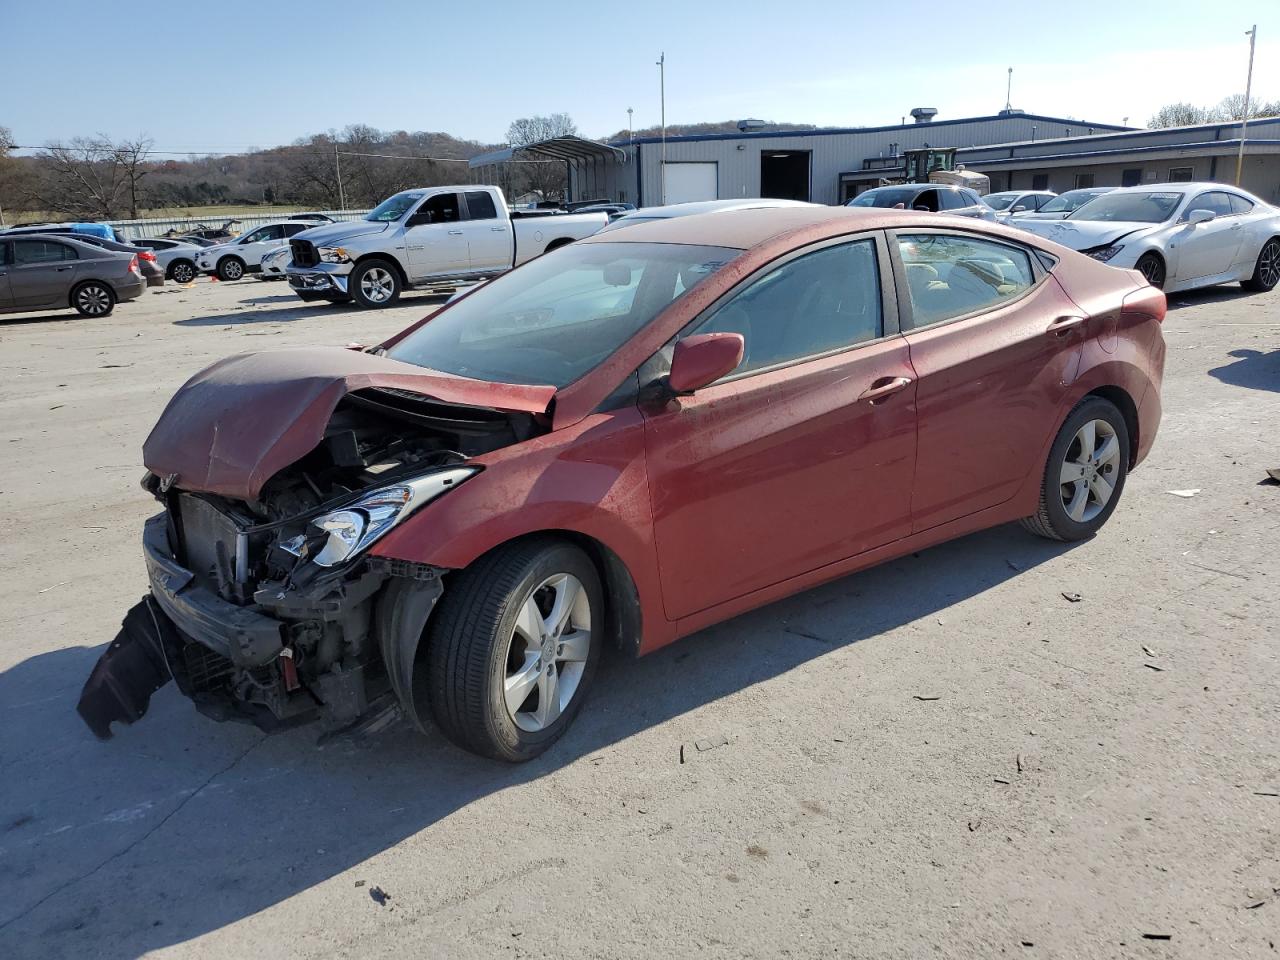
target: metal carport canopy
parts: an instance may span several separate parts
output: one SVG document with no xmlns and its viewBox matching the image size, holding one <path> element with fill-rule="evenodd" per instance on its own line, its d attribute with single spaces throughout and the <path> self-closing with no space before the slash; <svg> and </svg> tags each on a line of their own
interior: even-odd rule
<svg viewBox="0 0 1280 960">
<path fill-rule="evenodd" d="M 557 160 L 572 162 L 584 160 L 612 159 L 625 162 L 627 158 L 623 150 L 609 145 L 575 136 L 564 136 L 520 146 L 509 147 L 476 156 L 469 161 L 469 167 L 475 168 L 507 162 L 518 159 L 517 154 L 528 154 L 531 158 Z"/>
</svg>

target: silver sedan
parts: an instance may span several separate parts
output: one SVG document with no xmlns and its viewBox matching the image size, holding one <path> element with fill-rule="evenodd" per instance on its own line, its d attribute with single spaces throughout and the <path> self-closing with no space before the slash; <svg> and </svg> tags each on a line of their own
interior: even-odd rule
<svg viewBox="0 0 1280 960">
<path fill-rule="evenodd" d="M 1251 291 L 1269 291 L 1280 282 L 1280 211 L 1250 193 L 1223 184 L 1204 182 L 1119 188 L 1087 202 L 1060 221 L 1017 219 L 1014 225 L 1114 266 L 1138 270 L 1154 285 L 1170 292 L 1236 281 Z"/>
</svg>

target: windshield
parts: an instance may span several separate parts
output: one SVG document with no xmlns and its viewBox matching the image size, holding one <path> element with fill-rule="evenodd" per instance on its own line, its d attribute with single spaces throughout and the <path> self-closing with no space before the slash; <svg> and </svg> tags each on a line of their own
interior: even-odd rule
<svg viewBox="0 0 1280 960">
<path fill-rule="evenodd" d="M 996 211 L 1002 211 L 1010 207 L 1018 196 L 1017 194 L 992 194 L 982 198 L 984 203 Z"/>
<path fill-rule="evenodd" d="M 406 337 L 387 352 L 393 358 L 449 374 L 493 382 L 563 386 L 576 380 L 615 352 L 668 305 L 740 253 L 737 249 L 661 243 L 595 243 L 569 246 L 533 261 L 479 288 Z"/>
<path fill-rule="evenodd" d="M 915 188 L 877 188 L 862 193 L 848 204 L 849 206 L 891 208 L 900 203 L 909 208 L 912 202 L 920 191 Z"/>
<path fill-rule="evenodd" d="M 1143 192 L 1127 193 L 1115 192 L 1099 196 L 1077 208 L 1067 218 L 1073 221 L 1101 221 L 1159 223 L 1171 218 L 1182 199 L 1182 194 L 1175 192 Z"/>
<path fill-rule="evenodd" d="M 394 195 L 383 202 L 365 216 L 364 220 L 376 222 L 391 222 L 399 220 L 409 208 L 423 196 L 424 192 L 406 192 Z"/>
</svg>

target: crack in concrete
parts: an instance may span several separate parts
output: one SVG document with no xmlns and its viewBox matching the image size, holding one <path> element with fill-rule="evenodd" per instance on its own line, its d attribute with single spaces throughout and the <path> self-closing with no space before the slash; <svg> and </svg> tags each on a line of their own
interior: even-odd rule
<svg viewBox="0 0 1280 960">
<path fill-rule="evenodd" d="M 113 862 L 129 853 L 156 833 L 217 779 L 229 772 L 267 739 L 264 734 L 227 764 L 214 772 L 157 823 L 122 849 L 112 854 L 88 871 L 63 883 L 16 915 L 0 923 L 0 932 L 27 917 L 47 902 L 71 887 L 90 878 Z"/>
</svg>

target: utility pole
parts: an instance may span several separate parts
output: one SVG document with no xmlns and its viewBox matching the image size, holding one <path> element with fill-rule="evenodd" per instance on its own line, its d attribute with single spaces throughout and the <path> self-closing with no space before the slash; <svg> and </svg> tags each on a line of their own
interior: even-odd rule
<svg viewBox="0 0 1280 960">
<path fill-rule="evenodd" d="M 1256 43 L 1257 24 L 1246 34 L 1250 37 L 1250 50 L 1243 115 L 1241 121 L 1240 139 L 1236 169 L 1235 184 L 1238 188 L 1241 183 L 1246 131 L 1250 108 L 1252 70 Z"/>
<path fill-rule="evenodd" d="M 1008 111 L 1012 109 L 1011 104 L 1011 85 L 1013 68 L 1009 66 L 1007 73 L 1007 93 L 1005 110 Z"/>
<path fill-rule="evenodd" d="M 335 163 L 339 196 L 339 209 L 345 213 L 345 195 L 342 180 L 338 143 L 335 139 L 334 149 L 335 153 Z"/>
<path fill-rule="evenodd" d="M 662 203 L 666 204 L 665 183 L 666 145 L 665 110 L 665 52 L 661 52 L 658 63 L 660 75 L 660 111 L 661 133 L 661 175 L 660 179 Z"/>
<path fill-rule="evenodd" d="M 633 108 L 629 107 L 627 108 L 628 118 L 628 144 L 630 145 L 633 141 Z"/>
</svg>

